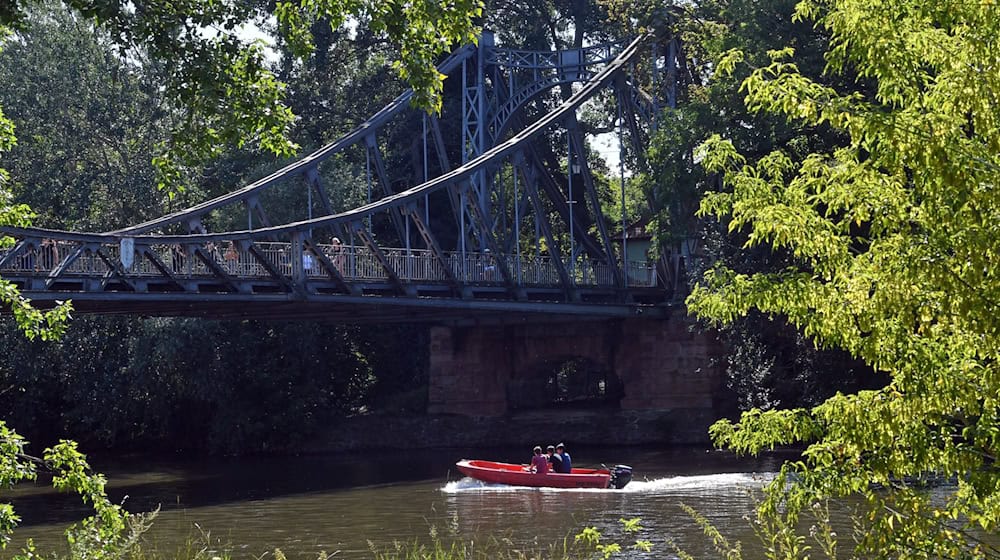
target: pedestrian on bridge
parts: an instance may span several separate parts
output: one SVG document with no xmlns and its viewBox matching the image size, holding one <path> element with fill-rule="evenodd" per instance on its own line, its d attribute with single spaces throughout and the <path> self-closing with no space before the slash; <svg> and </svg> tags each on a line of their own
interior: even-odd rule
<svg viewBox="0 0 1000 560">
<path fill-rule="evenodd" d="M 41 270 L 52 271 L 59 262 L 59 255 L 57 243 L 54 239 L 44 239 L 41 244 L 40 258 L 39 263 Z"/>
<path fill-rule="evenodd" d="M 235 242 L 231 241 L 224 255 L 224 259 L 231 274 L 237 273 L 239 254 L 236 248 Z"/>
<path fill-rule="evenodd" d="M 312 273 L 313 265 L 313 257 L 309 249 L 303 249 L 302 259 L 303 269 L 306 274 Z"/>
<path fill-rule="evenodd" d="M 185 252 L 183 246 L 179 245 L 172 245 L 170 250 L 171 254 L 171 259 L 172 269 L 174 273 L 183 273 L 185 264 Z"/>
<path fill-rule="evenodd" d="M 337 237 L 333 237 L 331 241 L 331 248 L 332 260 L 335 267 L 343 274 L 344 263 L 343 246 L 341 240 Z"/>
</svg>

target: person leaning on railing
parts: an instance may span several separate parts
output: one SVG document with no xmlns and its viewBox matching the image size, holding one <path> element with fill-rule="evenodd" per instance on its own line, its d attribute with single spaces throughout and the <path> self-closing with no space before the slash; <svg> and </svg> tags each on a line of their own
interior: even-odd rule
<svg viewBox="0 0 1000 560">
<path fill-rule="evenodd" d="M 53 270 L 59 261 L 58 247 L 56 241 L 52 239 L 46 239 L 41 242 L 39 265 L 41 269 L 49 271 Z"/>
<path fill-rule="evenodd" d="M 239 262 L 239 254 L 236 248 L 235 242 L 230 241 L 224 256 L 224 259 L 231 274 L 236 274 L 237 272 Z"/>
<path fill-rule="evenodd" d="M 332 237 L 331 244 L 330 255 L 334 266 L 343 274 L 344 272 L 344 263 L 343 246 L 341 240 L 337 237 Z"/>
</svg>

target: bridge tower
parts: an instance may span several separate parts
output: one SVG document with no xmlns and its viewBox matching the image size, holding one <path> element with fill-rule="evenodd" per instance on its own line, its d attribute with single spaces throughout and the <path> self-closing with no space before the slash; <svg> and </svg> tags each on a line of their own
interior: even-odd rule
<svg viewBox="0 0 1000 560">
<path fill-rule="evenodd" d="M 479 41 L 475 56 L 463 60 L 461 71 L 462 153 L 463 163 L 470 162 L 503 142 L 511 131 L 522 127 L 526 119 L 523 111 L 532 101 L 554 88 L 585 82 L 614 59 L 624 45 L 621 41 L 559 51 L 538 51 L 499 47 L 492 32 L 484 31 Z M 530 190 L 540 188 L 549 196 L 569 230 L 569 254 L 566 260 L 569 270 L 560 273 L 571 282 L 577 257 L 585 253 L 616 267 L 612 237 L 598 206 L 593 176 L 585 158 L 586 140 L 574 109 L 561 122 L 567 132 L 564 176 L 554 177 L 550 160 L 548 169 L 534 148 L 528 146 L 514 155 L 515 164 L 523 178 L 524 195 L 533 200 L 538 197 Z M 484 219 L 497 221 L 495 201 L 503 197 L 496 188 L 499 167 L 484 166 L 469 176 L 471 201 L 460 200 L 461 248 L 496 251 L 489 238 L 473 225 L 477 219 L 473 212 L 482 212 Z M 655 100 L 641 95 L 635 85 L 620 82 L 615 90 L 633 89 L 628 96 L 619 93 L 620 121 L 630 120 L 629 127 L 636 150 L 643 145 L 640 123 L 635 119 L 650 120 L 655 116 Z M 535 241 L 553 243 L 550 224 L 536 224 Z M 520 241 L 515 237 L 502 250 L 517 251 Z M 587 228 L 597 229 L 597 237 L 588 233 Z M 614 274 L 628 281 L 620 270 Z M 514 203 L 515 212 L 522 205 Z"/>
<path fill-rule="evenodd" d="M 679 311 L 666 318 L 631 317 L 588 321 L 502 321 L 491 324 L 462 324 L 431 327 L 429 412 L 499 419 L 526 407 L 573 406 L 549 401 L 556 378 L 551 366 L 579 359 L 605 372 L 603 382 L 618 386 L 618 394 L 606 395 L 616 411 L 603 419 L 632 427 L 619 433 L 621 440 L 597 435 L 602 442 L 640 443 L 649 440 L 687 443 L 705 441 L 709 425 L 726 410 L 721 368 L 716 362 L 721 347 L 712 333 L 700 330 Z M 603 45 L 560 51 L 528 51 L 496 47 L 492 33 L 482 35 L 476 57 L 462 63 L 463 161 L 471 161 L 504 140 L 507 129 L 515 128 L 527 103 L 551 88 L 585 81 L 597 66 L 614 58 L 615 45 Z M 616 91 L 618 143 L 629 141 L 638 165 L 643 166 L 647 132 L 656 129 L 660 111 L 676 108 L 680 50 L 678 38 L 666 32 L 650 43 L 648 91 L 643 92 L 635 76 L 619 75 Z M 575 232 L 576 204 L 593 194 L 593 178 L 582 156 L 586 147 L 582 129 L 574 111 L 565 118 L 566 142 L 565 220 Z M 471 190 L 480 209 L 490 214 L 494 175 L 488 167 L 470 177 Z M 552 185 L 533 153 L 526 149 L 517 161 L 526 171 L 524 175 Z M 686 242 L 661 258 L 675 267 L 665 274 L 675 291 L 683 280 L 679 271 Z M 608 226 L 600 218 L 595 225 L 606 254 L 613 254 Z M 587 251 L 582 237 L 571 236 L 570 268 L 578 251 Z M 627 262 L 627 226 L 622 213 L 622 262 Z M 484 247 L 470 226 L 464 243 Z M 620 154 L 623 193 L 625 145 Z M 559 437 L 541 430 L 537 437 Z M 538 394 L 525 396 L 525 388 Z"/>
</svg>

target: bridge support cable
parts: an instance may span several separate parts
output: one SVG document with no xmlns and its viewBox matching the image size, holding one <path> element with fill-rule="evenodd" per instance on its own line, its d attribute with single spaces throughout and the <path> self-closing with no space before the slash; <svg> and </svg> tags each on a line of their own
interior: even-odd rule
<svg viewBox="0 0 1000 560">
<path fill-rule="evenodd" d="M 105 233 L 117 235 L 139 235 L 182 220 L 191 215 L 203 215 L 217 208 L 239 202 L 255 195 L 259 191 L 267 188 L 289 177 L 302 172 L 304 168 L 317 165 L 361 140 L 372 131 L 386 126 L 397 114 L 410 109 L 410 101 L 413 95 L 412 90 L 407 90 L 351 131 L 335 141 L 325 145 L 306 156 L 264 177 L 237 190 L 179 211 L 136 225 Z M 437 66 L 438 71 L 446 75 L 451 73 L 468 58 L 476 54 L 477 48 L 471 44 L 460 47 Z"/>
<path fill-rule="evenodd" d="M 248 211 L 251 211 L 257 215 L 257 217 L 261 224 L 262 228 L 269 228 L 273 226 L 265 210 L 261 204 L 259 198 L 255 196 L 248 199 L 247 200 Z"/>
<path fill-rule="evenodd" d="M 550 150 L 547 154 L 549 160 L 548 165 L 533 142 L 528 142 L 525 152 L 531 161 L 532 165 L 540 169 L 549 171 L 541 173 L 541 186 L 564 222 L 568 224 L 572 223 L 575 231 L 574 237 L 580 242 L 587 254 L 596 259 L 601 259 L 602 251 L 597 241 L 589 232 L 590 221 L 571 220 L 569 216 L 570 208 L 565 194 L 552 175 L 559 166 L 554 160 L 554 154 Z M 508 122 L 521 126 L 523 121 L 523 114 L 518 112 L 509 115 Z M 572 122 L 576 122 L 575 111 L 569 111 L 573 116 Z"/>
<path fill-rule="evenodd" d="M 628 88 L 624 75 L 619 74 L 616 80 L 616 96 L 622 108 L 621 116 L 624 120 L 629 132 L 630 142 L 639 170 L 644 171 L 648 171 L 648 164 L 645 157 L 644 144 L 643 139 L 644 135 L 640 126 L 636 118 L 637 110 L 633 102 L 632 96 L 627 94 Z"/>
<path fill-rule="evenodd" d="M 320 201 L 327 216 L 332 216 L 335 212 L 329 196 L 326 191 L 326 187 L 323 183 L 323 179 L 319 175 L 319 169 L 316 167 L 311 167 L 306 173 L 306 178 L 313 186 L 319 196 Z M 330 231 L 334 237 L 347 239 L 347 230 L 338 224 L 330 224 Z"/>
<path fill-rule="evenodd" d="M 620 204 L 622 240 L 621 241 L 621 259 L 622 267 L 621 280 L 623 287 L 627 292 L 629 282 L 628 275 L 629 264 L 627 247 L 628 231 L 626 201 L 625 160 L 624 126 L 623 109 L 619 98 L 617 110 L 619 139 Z"/>
<path fill-rule="evenodd" d="M 420 215 L 416 207 L 410 206 L 406 206 L 403 210 L 414 223 L 426 246 L 431 253 L 434 260 L 441 269 L 447 283 L 457 292 L 460 288 L 459 282 L 455 275 L 454 271 L 436 239 L 423 219 Z"/>
<path fill-rule="evenodd" d="M 511 198 L 513 215 L 511 225 L 505 230 L 506 236 L 504 243 L 506 253 L 513 253 L 520 249 L 520 228 L 522 220 L 527 214 L 530 203 L 527 192 L 519 188 L 520 184 L 518 180 L 518 167 L 512 164 L 511 169 L 511 179 L 513 192 Z"/>
<path fill-rule="evenodd" d="M 527 190 L 519 191 L 519 166 L 512 162 L 511 167 L 511 175 L 513 190 L 513 226 L 507 233 L 506 245 L 508 254 L 515 253 L 515 278 L 518 285 L 522 285 L 522 261 L 521 238 L 521 225 L 531 203 L 529 194 Z M 536 231 L 536 239 L 538 235 Z"/>
<path fill-rule="evenodd" d="M 375 174 L 377 175 L 382 191 L 386 197 L 396 194 L 392 187 L 385 162 L 380 149 L 377 144 L 374 134 L 365 137 L 366 148 L 375 167 Z M 404 239 L 405 233 L 405 229 L 402 216 L 397 208 L 390 208 L 389 214 L 394 227 L 400 240 Z M 369 190 L 371 187 L 371 174 L 369 171 Z"/>
<path fill-rule="evenodd" d="M 327 216 L 335 213 L 321 179 L 319 175 L 318 166 L 314 166 L 307 169 L 305 176 L 310 188 L 314 189 Z"/>
<path fill-rule="evenodd" d="M 601 258 L 602 251 L 599 244 L 588 231 L 590 222 L 586 220 L 570 220 L 569 216 L 570 208 L 566 194 L 553 176 L 554 170 L 559 166 L 551 162 L 547 166 L 533 144 L 527 150 L 530 157 L 533 161 L 533 166 L 541 170 L 539 174 L 540 184 L 545 193 L 549 198 L 558 214 L 568 226 L 572 223 L 574 231 L 573 235 L 587 253 L 593 258 Z"/>
<path fill-rule="evenodd" d="M 428 118 L 430 130 L 442 175 L 449 173 L 452 169 L 447 153 L 440 125 L 440 121 L 438 117 L 433 115 Z M 456 224 L 459 220 L 459 214 L 462 210 L 461 204 L 452 189 L 446 189 Z"/>
<path fill-rule="evenodd" d="M 589 80 L 600 74 L 592 70 L 592 66 L 603 64 L 619 70 L 622 58 L 634 58 L 635 50 L 631 44 L 623 49 L 621 44 L 597 45 L 565 52 L 543 53 L 494 48 L 492 36 L 485 34 L 477 46 L 465 46 L 455 52 L 438 66 L 439 71 L 446 75 L 461 67 L 465 82 L 462 89 L 463 145 L 462 150 L 463 162 L 486 152 L 501 134 L 507 119 L 498 117 L 505 115 L 557 83 Z M 217 208 L 255 197 L 263 190 L 279 182 L 311 170 L 334 155 L 387 127 L 395 116 L 407 110 L 412 91 L 402 94 L 348 134 L 269 175 L 233 192 L 162 217 L 111 233 L 137 235 L 194 217 L 203 216 Z M 472 171 L 470 178 L 476 186 L 480 204 L 488 216 L 492 214 L 487 178 L 490 169 L 484 167 Z M 431 119 L 431 128 L 443 174 L 450 172 L 437 120 Z M 510 75 L 509 83 L 503 89 L 499 80 L 489 80 L 488 75 L 499 76 L 503 67 Z M 506 89 L 506 105 L 500 108 L 500 97 L 503 93 L 492 90 Z M 518 84 L 518 74 L 532 76 L 525 84 Z M 474 85 L 467 82 L 474 65 L 475 69 Z M 452 200 L 453 207 L 464 208 L 460 201 Z M 264 228 L 272 226 L 265 218 L 262 222 Z M 325 192 L 322 188 L 314 186 L 319 194 Z"/>
</svg>

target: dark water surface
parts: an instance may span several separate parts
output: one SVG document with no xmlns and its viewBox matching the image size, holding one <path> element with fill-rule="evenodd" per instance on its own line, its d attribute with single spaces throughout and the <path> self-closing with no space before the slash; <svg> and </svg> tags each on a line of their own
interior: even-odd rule
<svg viewBox="0 0 1000 560">
<path fill-rule="evenodd" d="M 109 475 L 109 495 L 134 512 L 162 508 L 148 539 L 162 551 L 173 551 L 207 532 L 213 548 L 231 548 L 237 558 L 256 558 L 277 546 L 290 558 L 314 558 L 321 550 L 340 558 L 372 558 L 368 543 L 387 548 L 395 541 L 427 540 L 433 531 L 445 540 L 503 538 L 520 548 L 541 549 L 579 532 L 584 526 L 595 526 L 608 536 L 621 535 L 620 518 L 642 517 L 643 537 L 654 542 L 656 553 L 644 557 L 671 558 L 664 540 L 672 539 L 696 556 L 713 557 L 701 531 L 677 505 L 682 502 L 697 508 L 731 538 L 753 540 L 744 516 L 752 510 L 751 489 L 758 488 L 778 469 L 782 457 L 770 456 L 754 460 L 738 459 L 729 454 L 700 448 L 646 449 L 623 448 L 571 449 L 576 467 L 627 462 L 634 467 L 636 479 L 623 490 L 579 490 L 533 489 L 485 485 L 459 476 L 453 465 L 460 458 L 481 458 L 519 463 L 529 460 L 528 447 L 523 450 L 453 450 L 268 458 L 202 462 L 167 460 L 154 463 L 93 458 L 94 468 Z M 13 501 L 23 520 L 11 548 L 18 549 L 27 537 L 33 537 L 41 550 L 61 550 L 63 529 L 86 513 L 78 497 L 57 495 L 40 486 L 19 488 L 2 496 Z"/>
</svg>

